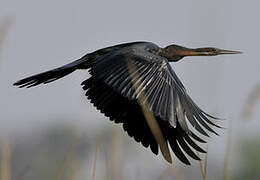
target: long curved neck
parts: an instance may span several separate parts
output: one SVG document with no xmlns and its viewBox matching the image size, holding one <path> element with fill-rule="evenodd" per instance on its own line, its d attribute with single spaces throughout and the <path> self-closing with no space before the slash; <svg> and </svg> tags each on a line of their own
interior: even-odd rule
<svg viewBox="0 0 260 180">
<path fill-rule="evenodd" d="M 160 55 L 166 58 L 170 61 L 176 62 L 177 61 L 178 61 L 184 57 L 189 56 L 204 56 L 208 55 L 200 48 L 192 49 L 194 48 L 189 48 L 178 46 L 177 48 L 171 47 L 173 48 L 162 48 L 161 51 Z"/>
<path fill-rule="evenodd" d="M 186 56 L 190 56 L 195 55 L 195 53 L 193 54 L 192 55 L 193 49 L 188 49 L 190 48 L 181 47 L 183 48 L 161 48 L 160 53 L 160 55 L 166 58 L 171 62 L 176 62 L 180 60 L 181 59 Z"/>
</svg>

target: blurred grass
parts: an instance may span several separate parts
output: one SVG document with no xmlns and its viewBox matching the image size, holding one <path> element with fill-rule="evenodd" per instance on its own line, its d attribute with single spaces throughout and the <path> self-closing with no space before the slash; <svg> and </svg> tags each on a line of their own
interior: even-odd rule
<svg viewBox="0 0 260 180">
<path fill-rule="evenodd" d="M 10 16 L 6 16 L 8 17 L 2 18 L 4 19 L 0 21 L 1 22 L 0 25 L 0 56 L 2 52 L 3 50 L 5 40 L 6 42 L 8 32 L 10 31 L 10 28 L 13 22 L 13 18 Z M 1 59 L 0 61 L 1 63 Z"/>
<path fill-rule="evenodd" d="M 104 152 L 103 150 L 104 154 L 104 159 L 105 163 L 104 161 L 105 165 L 105 172 L 106 180 L 110 180 L 109 173 L 109 164 L 107 154 L 104 147 L 103 148 Z"/>
<path fill-rule="evenodd" d="M 260 158 L 259 154 L 260 146 L 259 135 L 255 137 L 244 137 L 240 139 L 238 143 L 236 148 L 240 150 L 236 153 L 237 158 L 236 163 L 240 166 L 237 166 L 233 174 L 235 174 L 233 176 L 235 180 L 246 180 L 244 179 L 253 180 L 258 180 L 260 176 L 260 170 L 259 172 L 260 166 Z"/>
<path fill-rule="evenodd" d="M 99 147 L 98 142 L 96 143 L 95 154 L 93 163 L 93 167 L 91 168 L 93 168 L 92 175 L 92 180 L 96 180 L 96 168 L 97 164 L 98 152 Z"/>
<path fill-rule="evenodd" d="M 110 149 L 111 163 L 109 163 L 109 165 L 111 169 L 111 179 L 114 180 L 122 180 L 123 178 L 123 156 L 124 158 L 123 150 L 123 146 L 121 132 L 120 133 L 117 129 L 113 132 L 112 137 L 112 139 L 110 145 Z"/>
<path fill-rule="evenodd" d="M 10 142 L 8 138 L 3 138 L 1 142 L 1 180 L 11 180 L 11 147 Z M 10 17 L 6 17 L 1 21 L 0 28 L 0 56 L 1 54 L 4 46 L 4 42 L 7 37 L 7 33 L 9 32 L 11 24 L 12 24 L 12 18 Z M 1 55 L 0 57 L 0 63 L 1 61 Z"/>
<path fill-rule="evenodd" d="M 209 144 L 207 142 L 206 147 L 206 151 L 204 160 L 204 164 L 203 161 L 203 160 L 200 155 L 200 154 L 202 154 L 197 151 L 198 158 L 199 156 L 201 160 L 199 162 L 202 178 L 203 180 L 207 180 L 207 176 L 208 160 L 208 155 L 209 151 L 208 153 L 209 148 Z M 215 128 L 211 126 L 213 125 L 208 125 L 213 128 Z M 213 123 L 217 124 L 216 122 Z M 212 121 L 214 121 L 213 118 Z"/>
<path fill-rule="evenodd" d="M 207 171 L 208 161 L 208 151 L 209 147 L 208 149 L 209 145 L 207 142 L 206 149 L 205 160 L 204 167 L 205 177 L 207 175 Z"/>
<path fill-rule="evenodd" d="M 33 136 L 25 136 L 13 137 L 12 166 L 13 170 L 11 175 L 16 179 L 22 180 L 25 179 L 35 179 L 39 180 L 44 179 L 58 179 L 66 180 L 75 179 L 83 159 L 86 156 L 88 145 L 86 142 L 87 137 L 82 137 L 77 134 L 72 127 L 64 127 L 64 125 L 60 125 L 59 127 L 55 125 L 54 128 L 48 128 L 43 130 L 39 133 L 34 133 Z"/>
<path fill-rule="evenodd" d="M 3 141 L 2 139 L 1 145 L 2 143 L 1 154 L 1 180 L 11 180 L 11 148 L 10 141 L 8 139 L 4 139 Z"/>
<path fill-rule="evenodd" d="M 31 167 L 29 166 L 25 166 L 24 168 L 19 174 L 17 178 L 19 180 L 24 180 L 24 178 L 26 174 L 27 172 L 28 174 L 28 170 L 29 171 Z"/>
<path fill-rule="evenodd" d="M 231 179 L 231 170 L 230 163 L 231 153 L 232 137 L 232 120 L 229 120 L 228 136 L 227 144 L 226 149 L 225 159 L 224 163 L 224 167 L 223 180 L 227 180 Z"/>
<path fill-rule="evenodd" d="M 83 166 L 79 162 L 77 167 L 76 165 L 75 167 L 73 161 L 76 161 L 76 156 L 80 150 L 81 142 L 78 142 L 79 145 L 76 145 L 77 137 L 70 137 L 66 136 L 67 132 L 69 136 L 73 136 L 73 131 L 64 129 L 62 131 L 55 129 L 50 130 L 43 130 L 49 134 L 51 134 L 54 132 L 59 136 L 51 135 L 46 136 L 44 141 L 36 139 L 37 145 L 38 148 L 33 150 L 34 151 L 44 150 L 43 146 L 47 147 L 49 152 L 45 153 L 37 153 L 38 155 L 33 155 L 30 151 L 29 153 L 32 157 L 36 157 L 37 161 L 33 163 L 29 163 L 31 167 L 29 173 L 27 168 L 22 168 L 21 175 L 18 179 L 30 179 L 32 173 L 37 173 L 37 178 L 39 174 L 43 177 L 39 179 L 52 179 L 53 175 L 48 169 L 53 169 L 57 177 L 58 171 L 61 175 L 59 177 L 64 180 L 73 179 L 82 179 L 82 177 L 78 178 L 75 174 L 77 175 L 80 170 L 91 172 L 89 178 L 90 179 L 108 179 L 119 180 L 124 179 L 123 177 L 124 173 L 130 172 L 124 168 L 124 164 L 122 160 L 124 150 L 121 148 L 126 146 L 124 146 L 120 131 L 116 132 L 111 129 L 111 138 L 108 138 L 109 134 L 106 133 L 107 130 L 99 132 L 98 137 L 100 137 L 100 143 L 105 143 L 110 150 L 111 147 L 111 151 L 106 154 L 110 157 L 106 160 L 107 157 L 101 155 L 102 153 L 103 145 L 99 144 L 98 146 L 98 150 L 94 148 L 93 155 L 90 156 L 94 159 L 90 162 L 88 162 L 88 167 Z M 199 179 L 199 176 L 194 176 L 192 170 L 195 170 L 193 166 L 188 167 L 192 171 L 188 174 L 182 172 L 184 169 L 179 170 L 176 166 L 178 164 L 174 164 L 174 166 L 168 166 L 161 174 L 159 178 L 160 180 L 164 180 L 173 178 L 178 180 L 183 179 L 187 179 L 187 177 L 192 177 L 195 179 Z M 62 146 L 59 142 L 65 143 L 69 145 L 65 146 L 65 153 L 60 153 L 58 149 Z M 52 141 L 56 147 L 53 148 L 48 148 L 52 146 L 44 143 L 45 140 Z M 64 155 L 63 160 L 60 160 L 55 151 L 58 150 L 59 154 Z M 151 174 L 154 174 L 152 167 L 149 167 L 151 162 L 149 160 L 147 164 Z M 91 146 L 97 146 L 97 140 L 92 140 Z M 110 173 L 113 168 L 114 173 L 113 176 L 109 177 Z M 28 161 L 21 162 L 26 166 Z M 95 166 L 95 176 L 93 176 L 93 170 Z M 39 165 L 43 163 L 47 163 L 46 166 Z M 16 152 L 20 151 L 16 151 L 12 154 L 17 156 Z M 129 175 L 124 178 L 129 180 Z M 211 162 L 211 166 L 217 162 Z M 13 170 L 17 172 L 17 167 Z M 73 165 L 75 170 L 71 169 Z M 96 139 L 95 135 L 92 139 Z M 251 147 L 249 149 L 257 149 Z M 24 156 L 20 152 L 20 156 Z M 84 156 L 80 156 L 81 160 Z M 17 161 L 13 161 L 14 165 Z M 208 165 L 204 164 L 204 168 Z M 230 155 L 225 155 L 230 158 Z M 137 165 L 141 162 L 137 162 L 136 166 Z M 105 168 L 102 168 L 102 163 Z M 36 142 L 29 142 L 34 144 Z M 211 170 L 210 173 L 215 172 Z M 80 137 L 85 139 L 86 137 Z M 130 154 L 130 157 L 134 154 Z M 139 176 L 137 172 L 136 176 Z M 16 174 L 14 177 L 18 177 Z M 160 171 L 158 169 L 158 174 Z M 38 168 L 39 170 L 35 169 Z"/>
<path fill-rule="evenodd" d="M 167 176 L 171 175 L 171 176 L 176 178 L 176 180 L 184 180 L 184 178 L 179 169 L 173 164 L 170 165 L 170 166 L 161 173 L 158 179 L 158 180 L 162 180 L 166 178 Z"/>
<path fill-rule="evenodd" d="M 204 165 L 203 162 L 202 158 L 199 162 L 201 173 L 203 180 L 206 180 L 207 178 L 206 170 L 207 166 L 207 156 L 208 152 L 206 152 L 205 157 L 205 161 Z M 199 158 L 200 157 L 201 159 L 200 154 L 197 150 L 197 154 Z M 208 150 L 208 146 L 207 144 L 207 148 Z"/>
<path fill-rule="evenodd" d="M 66 168 L 66 166 L 70 165 L 71 162 L 72 164 L 73 157 L 78 146 L 80 142 L 79 139 L 75 139 L 71 145 L 71 146 L 68 151 L 68 152 L 65 156 L 63 161 L 59 169 L 58 168 L 58 172 L 57 175 L 56 180 L 62 180 L 62 177 Z M 70 172 L 69 175 L 72 176 L 73 172 Z M 70 169 L 72 169 L 71 166 Z"/>
</svg>

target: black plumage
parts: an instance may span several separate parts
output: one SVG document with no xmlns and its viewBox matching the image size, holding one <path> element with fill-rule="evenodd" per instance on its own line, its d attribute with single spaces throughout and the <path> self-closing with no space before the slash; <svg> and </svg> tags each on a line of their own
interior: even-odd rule
<svg viewBox="0 0 260 180">
<path fill-rule="evenodd" d="M 90 78 L 82 82 L 83 89 L 86 91 L 86 95 L 92 104 L 111 120 L 117 123 L 123 123 L 123 127 L 130 137 L 133 137 L 137 142 L 141 142 L 144 147 L 149 147 L 154 154 L 158 154 L 158 143 L 146 121 L 144 114 L 142 110 L 142 106 L 147 106 L 155 118 L 160 128 L 165 141 L 169 144 L 175 155 L 185 164 L 191 164 L 183 152 L 194 159 L 199 160 L 199 158 L 192 149 L 201 152 L 206 152 L 193 141 L 205 142 L 191 131 L 188 124 L 190 124 L 202 135 L 209 136 L 206 130 L 211 132 L 217 134 L 212 128 L 212 126 L 221 127 L 209 120 L 214 117 L 201 110 L 192 100 L 187 93 L 183 85 L 171 67 L 168 61 L 177 61 L 186 56 L 205 55 L 209 56 L 221 54 L 229 54 L 240 53 L 236 51 L 230 51 L 213 48 L 205 48 L 191 49 L 175 45 L 172 45 L 165 48 L 161 48 L 152 43 L 146 42 L 134 42 L 114 46 L 98 50 L 92 53 L 86 55 L 80 59 L 56 69 L 39 74 L 18 81 L 13 85 L 21 87 L 32 87 L 41 84 L 49 83 L 65 76 L 78 69 L 89 69 Z"/>
</svg>

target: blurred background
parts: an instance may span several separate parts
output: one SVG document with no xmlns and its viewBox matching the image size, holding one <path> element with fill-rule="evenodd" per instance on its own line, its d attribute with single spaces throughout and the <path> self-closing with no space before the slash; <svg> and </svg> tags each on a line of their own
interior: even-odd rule
<svg viewBox="0 0 260 180">
<path fill-rule="evenodd" d="M 244 51 L 243 55 L 208 57 L 194 57 L 186 58 L 172 66 L 195 102 L 205 111 L 227 120 L 219 122 L 227 129 L 219 130 L 220 136 L 212 135 L 207 146 L 208 152 L 205 162 L 205 155 L 201 153 L 202 160 L 201 165 L 206 166 L 206 174 L 208 179 L 258 179 L 260 175 L 259 137 L 260 97 L 259 55 L 260 27 L 258 20 L 260 16 L 260 1 L 226 0 L 213 1 L 199 0 L 178 1 L 174 0 L 162 1 L 142 1 L 134 0 L 130 1 L 116 0 L 105 1 L 69 0 L 47 0 L 43 1 L 27 0 L 2 0 L 0 8 L 0 80 L 1 84 L 0 105 L 0 176 L 2 180 L 19 179 L 33 180 L 38 179 L 112 179 L 124 179 L 128 180 L 143 179 L 167 180 L 172 179 L 203 179 L 199 162 L 193 161 L 190 167 L 181 164 L 174 156 L 174 165 L 170 166 L 161 156 L 154 156 L 151 151 L 127 136 L 120 125 L 115 125 L 95 109 L 86 98 L 79 84 L 89 76 L 87 71 L 77 72 L 65 78 L 50 84 L 29 89 L 19 89 L 12 86 L 15 81 L 24 77 L 65 64 L 97 49 L 120 43 L 143 40 L 153 42 L 163 47 L 174 43 L 189 47 L 198 47 L 211 46 L 226 49 L 239 50 Z"/>
</svg>

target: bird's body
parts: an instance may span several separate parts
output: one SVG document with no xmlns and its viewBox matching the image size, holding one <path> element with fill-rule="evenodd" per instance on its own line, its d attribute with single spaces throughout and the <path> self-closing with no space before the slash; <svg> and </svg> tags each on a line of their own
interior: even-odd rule
<svg viewBox="0 0 260 180">
<path fill-rule="evenodd" d="M 199 132 L 204 135 L 209 136 L 205 129 L 213 133 L 217 134 L 210 126 L 220 127 L 210 121 L 210 118 L 214 118 L 200 109 L 192 100 L 187 93 L 183 85 L 171 67 L 168 61 L 177 61 L 186 56 L 206 55 L 208 56 L 222 54 L 233 54 L 239 52 L 222 50 L 214 48 L 207 48 L 191 49 L 175 45 L 172 45 L 165 48 L 161 48 L 155 44 L 148 42 L 134 42 L 114 46 L 101 49 L 86 55 L 80 59 L 56 69 L 32 76 L 18 81 L 14 85 L 21 87 L 30 87 L 51 82 L 63 77 L 78 69 L 89 69 L 90 78 L 82 82 L 83 89 L 86 91 L 86 95 L 93 105 L 109 118 L 116 123 L 123 123 L 123 127 L 126 132 L 138 142 L 141 142 L 143 146 L 147 147 L 149 146 L 153 153 L 158 154 L 158 143 L 142 109 L 145 105 L 154 117 L 161 131 L 163 137 L 178 158 L 186 164 L 190 164 L 183 151 L 194 159 L 199 160 L 199 157 L 194 153 L 190 147 L 200 152 L 206 152 L 193 141 L 194 139 L 200 142 L 205 142 L 191 131 L 189 127 L 188 122 Z"/>
</svg>

